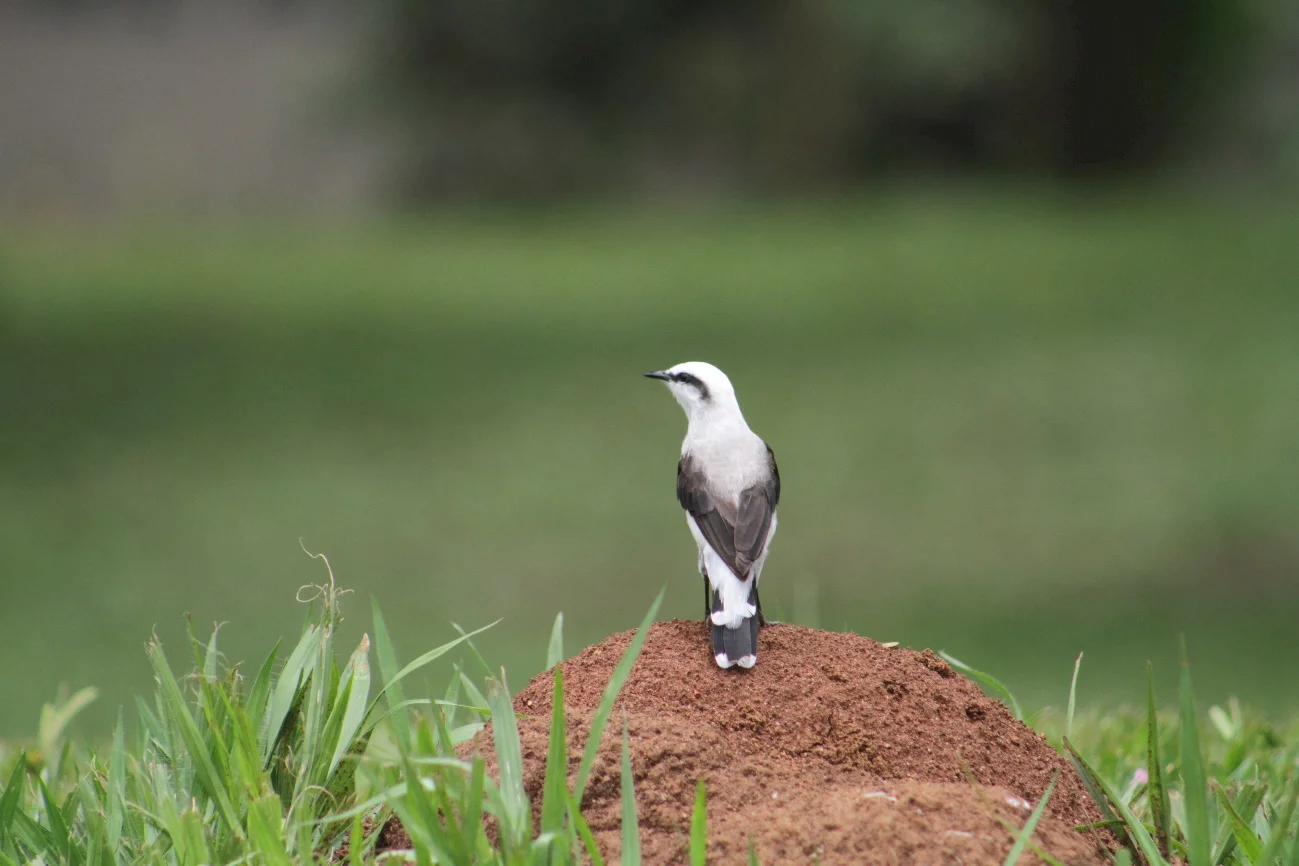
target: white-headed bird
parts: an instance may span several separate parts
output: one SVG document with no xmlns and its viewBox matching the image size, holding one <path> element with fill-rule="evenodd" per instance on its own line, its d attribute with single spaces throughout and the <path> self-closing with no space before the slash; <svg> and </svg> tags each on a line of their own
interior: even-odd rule
<svg viewBox="0 0 1299 866">
<path fill-rule="evenodd" d="M 698 562 L 705 589 L 705 615 L 711 625 L 714 656 L 718 666 L 750 668 L 756 663 L 759 625 L 765 624 L 758 594 L 758 581 L 777 523 L 776 511 L 780 495 L 780 478 L 772 449 L 747 426 L 729 378 L 719 368 L 704 362 L 685 362 L 664 370 L 643 374 L 664 381 L 687 415 L 688 425 L 678 466 L 677 496 L 698 549 Z"/>
</svg>

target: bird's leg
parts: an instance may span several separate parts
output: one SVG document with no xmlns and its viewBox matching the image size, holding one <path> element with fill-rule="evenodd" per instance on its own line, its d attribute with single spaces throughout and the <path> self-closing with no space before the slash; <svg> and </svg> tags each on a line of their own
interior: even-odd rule
<svg viewBox="0 0 1299 866">
<path fill-rule="evenodd" d="M 768 624 L 762 612 L 761 604 L 756 579 L 752 589 L 752 593 L 756 609 L 756 617 L 758 625 L 763 626 Z"/>
<path fill-rule="evenodd" d="M 703 585 L 705 592 L 704 599 L 705 597 L 705 620 L 710 622 L 710 616 L 712 609 L 710 585 L 706 570 L 701 570 L 701 574 L 703 579 Z"/>
</svg>

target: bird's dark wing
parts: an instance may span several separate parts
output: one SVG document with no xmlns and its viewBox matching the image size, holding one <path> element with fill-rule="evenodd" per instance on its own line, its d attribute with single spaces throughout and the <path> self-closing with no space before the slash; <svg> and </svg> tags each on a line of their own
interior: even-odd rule
<svg viewBox="0 0 1299 866">
<path fill-rule="evenodd" d="M 712 548 L 735 574 L 744 579 L 763 550 L 779 495 L 779 477 L 773 472 L 767 482 L 742 490 L 737 508 L 729 503 L 717 500 L 708 489 L 704 475 L 689 456 L 683 456 L 679 462 L 677 490 L 679 503 L 694 519 L 701 533 Z M 768 449 L 773 471 L 775 465 Z"/>
<path fill-rule="evenodd" d="M 711 547 L 732 570 L 737 570 L 734 526 L 737 514 L 728 503 L 720 502 L 708 490 L 706 478 L 695 462 L 688 456 L 683 456 L 678 464 L 677 496 L 682 508 L 693 517 L 698 528 Z"/>
<path fill-rule="evenodd" d="M 766 447 L 771 480 L 769 487 L 770 491 L 769 498 L 773 509 L 778 505 L 780 496 L 780 480 L 778 466 L 772 449 L 767 445 Z"/>
</svg>

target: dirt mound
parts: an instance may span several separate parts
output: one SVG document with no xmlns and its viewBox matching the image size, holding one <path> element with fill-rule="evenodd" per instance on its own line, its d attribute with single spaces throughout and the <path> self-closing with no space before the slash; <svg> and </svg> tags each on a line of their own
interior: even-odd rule
<svg viewBox="0 0 1299 866">
<path fill-rule="evenodd" d="M 610 862 L 618 856 L 620 823 L 619 728 L 627 719 L 646 863 L 684 863 L 696 783 L 703 778 L 708 791 L 709 862 L 744 862 L 751 841 L 762 862 L 1001 864 L 1013 840 L 998 818 L 1021 827 L 1057 769 L 1061 776 L 1034 839 L 1050 855 L 1068 864 L 1106 863 L 1098 836 L 1075 833 L 1074 826 L 1100 818 L 1073 771 L 1045 741 L 933 654 L 883 646 L 867 638 L 780 624 L 763 629 L 759 664 L 752 670 L 720 670 L 713 662 L 702 620 L 655 623 L 619 700 L 589 782 L 582 810 Z M 564 663 L 571 777 L 575 776 L 589 721 L 632 632 L 615 635 Z M 516 696 L 528 792 L 539 804 L 544 768 L 553 678 L 546 672 Z M 489 729 L 472 744 L 493 764 Z M 962 763 L 982 786 L 969 785 Z"/>
</svg>

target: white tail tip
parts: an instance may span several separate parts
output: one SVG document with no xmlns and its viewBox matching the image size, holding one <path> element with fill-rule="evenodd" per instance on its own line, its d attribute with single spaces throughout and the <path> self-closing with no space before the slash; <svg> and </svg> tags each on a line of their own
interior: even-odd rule
<svg viewBox="0 0 1299 866">
<path fill-rule="evenodd" d="M 756 663 L 757 657 L 753 654 L 747 654 L 749 655 L 742 656 L 736 663 L 742 668 L 748 669 L 753 667 Z"/>
<path fill-rule="evenodd" d="M 730 661 L 728 657 L 725 653 L 719 653 L 715 655 L 715 660 L 718 666 L 724 669 L 729 668 L 735 664 L 735 662 Z"/>
</svg>

